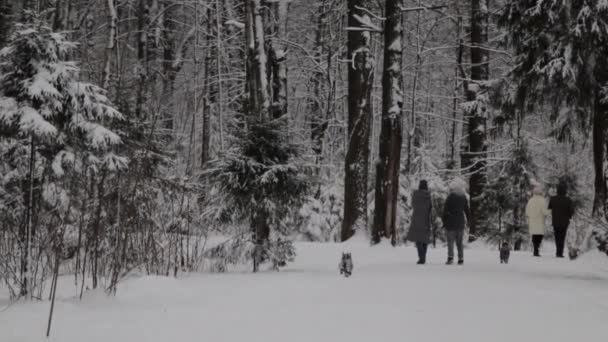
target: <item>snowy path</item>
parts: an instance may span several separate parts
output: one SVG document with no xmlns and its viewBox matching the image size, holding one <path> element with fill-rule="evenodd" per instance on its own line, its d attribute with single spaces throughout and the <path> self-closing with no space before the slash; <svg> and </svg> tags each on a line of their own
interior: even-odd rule
<svg viewBox="0 0 608 342">
<path fill-rule="evenodd" d="M 513 253 L 509 265 L 499 265 L 497 253 L 484 248 L 465 250 L 465 266 L 444 266 L 445 248 L 430 249 L 429 265 L 415 266 L 415 251 L 412 247 L 392 248 L 385 246 L 371 248 L 363 244 L 350 245 L 355 265 L 354 276 L 346 279 L 339 276 L 336 268 L 343 245 L 298 244 L 298 261 L 282 272 L 197 275 L 179 279 L 153 277 L 131 280 L 121 286 L 115 299 L 89 293 L 81 303 L 67 295 L 58 302 L 51 341 L 70 342 L 171 342 L 312 341 L 425 341 L 510 342 L 517 341 L 550 342 L 599 341 L 608 339 L 608 265 L 605 256 L 592 253 L 575 262 L 547 257 L 536 259 L 525 253 Z M 0 342 L 43 341 L 49 303 L 19 304 L 0 314 Z"/>
</svg>

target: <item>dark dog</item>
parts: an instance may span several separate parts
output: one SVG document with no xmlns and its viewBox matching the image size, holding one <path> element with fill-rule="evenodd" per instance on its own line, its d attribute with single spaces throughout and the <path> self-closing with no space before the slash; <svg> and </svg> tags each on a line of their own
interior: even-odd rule
<svg viewBox="0 0 608 342">
<path fill-rule="evenodd" d="M 340 274 L 342 274 L 346 277 L 348 277 L 352 274 L 353 266 L 353 262 L 352 258 L 351 253 L 342 253 L 341 261 L 340 262 L 339 266 Z"/>
<path fill-rule="evenodd" d="M 508 264 L 510 253 L 511 248 L 508 242 L 503 242 L 500 248 L 500 263 L 503 264 Z"/>
<path fill-rule="evenodd" d="M 569 248 L 568 255 L 569 253 L 569 259 L 571 260 L 575 260 L 578 256 L 579 252 L 578 248 L 571 247 L 573 248 Z"/>
</svg>

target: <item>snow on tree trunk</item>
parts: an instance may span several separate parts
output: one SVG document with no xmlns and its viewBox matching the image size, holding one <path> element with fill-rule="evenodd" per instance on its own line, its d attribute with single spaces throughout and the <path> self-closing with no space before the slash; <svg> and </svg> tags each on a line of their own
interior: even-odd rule
<svg viewBox="0 0 608 342">
<path fill-rule="evenodd" d="M 313 97 L 310 101 L 311 127 L 311 132 L 312 150 L 315 156 L 316 174 L 320 174 L 322 158 L 323 158 L 323 139 L 328 126 L 328 119 L 324 114 L 322 102 L 322 97 L 324 72 L 330 74 L 329 66 L 324 70 L 316 70 L 311 78 Z M 326 0 L 322 0 L 319 6 L 315 37 L 314 60 L 316 65 L 320 69 L 322 59 L 326 49 L 327 43 L 326 43 L 328 31 L 327 19 L 328 15 L 327 11 L 329 7 Z"/>
<path fill-rule="evenodd" d="M 463 167 L 468 168 L 471 175 L 469 182 L 471 221 L 469 225 L 469 233 L 473 240 L 478 232 L 480 222 L 485 222 L 485 214 L 482 210 L 484 186 L 486 182 L 485 168 L 486 134 L 486 119 L 479 105 L 475 106 L 470 106 L 471 110 L 466 113 L 468 140 L 462 152 Z M 487 0 L 471 0 L 471 71 L 470 78 L 472 82 L 488 80 L 489 76 L 489 53 L 484 47 L 487 43 L 487 19 L 488 13 Z M 471 84 L 467 90 L 467 101 L 477 101 L 481 87 L 477 84 Z"/>
<path fill-rule="evenodd" d="M 274 37 L 270 45 L 269 53 L 272 76 L 272 105 L 271 109 L 273 118 L 276 119 L 286 115 L 288 110 L 287 89 L 287 64 L 286 51 L 282 42 L 286 37 L 286 27 L 287 13 L 289 1 L 277 1 L 270 4 L 274 14 Z"/>
<path fill-rule="evenodd" d="M 345 161 L 345 179 L 344 212 L 341 233 L 341 240 L 345 241 L 354 235 L 356 231 L 366 231 L 368 222 L 367 209 L 367 190 L 369 159 L 370 126 L 372 118 L 372 98 L 374 59 L 370 49 L 371 37 L 370 28 L 364 24 L 372 22 L 368 13 L 370 4 L 364 0 L 348 0 L 348 58 L 350 62 L 348 74 L 348 132 L 347 151 Z"/>
<path fill-rule="evenodd" d="M 400 6 L 401 0 L 387 0 L 385 11 L 387 15 L 384 32 L 384 59 L 382 87 L 382 118 L 379 145 L 379 160 L 377 166 L 374 221 L 373 232 L 373 240 L 378 243 L 382 237 L 390 238 L 392 242 L 396 242 L 396 215 L 399 184 L 399 174 L 402 139 L 402 109 L 403 101 L 402 82 L 402 31 Z"/>
<path fill-rule="evenodd" d="M 265 40 L 264 23 L 261 11 L 262 11 L 261 0 L 247 0 L 246 31 L 246 37 L 248 48 L 248 64 L 247 73 L 249 97 L 249 109 L 253 114 L 258 115 L 262 118 L 268 118 L 270 105 L 268 90 L 267 67 L 267 57 L 265 49 Z"/>
<path fill-rule="evenodd" d="M 111 72 L 112 56 L 116 43 L 117 35 L 117 31 L 118 17 L 116 7 L 116 0 L 107 0 L 108 18 L 108 24 L 109 28 L 108 37 L 108 42 L 105 51 L 105 55 L 104 66 L 102 76 L 102 88 L 107 90 L 109 87 Z"/>
</svg>

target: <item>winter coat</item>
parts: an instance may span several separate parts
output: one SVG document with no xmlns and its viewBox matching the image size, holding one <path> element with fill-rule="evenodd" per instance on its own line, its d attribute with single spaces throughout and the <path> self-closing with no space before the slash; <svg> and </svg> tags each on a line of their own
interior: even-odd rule
<svg viewBox="0 0 608 342">
<path fill-rule="evenodd" d="M 574 209 L 573 204 L 570 198 L 564 195 L 552 196 L 549 202 L 548 208 L 551 212 L 552 220 L 552 224 L 554 227 L 567 228 L 574 213 Z"/>
<path fill-rule="evenodd" d="M 443 214 L 443 223 L 446 230 L 451 231 L 455 231 L 464 230 L 465 226 L 465 217 L 467 222 L 470 222 L 470 217 L 469 204 L 466 195 L 462 193 L 452 192 L 448 196 L 445 202 Z"/>
<path fill-rule="evenodd" d="M 407 240 L 420 243 L 430 243 L 431 237 L 431 218 L 432 204 L 430 192 L 425 190 L 415 190 L 412 195 L 412 204 L 413 210 L 410 227 L 407 236 Z"/>
<path fill-rule="evenodd" d="M 528 221 L 529 231 L 530 235 L 545 235 L 545 218 L 550 215 L 550 211 L 548 210 L 546 201 L 544 197 L 540 195 L 534 195 L 528 202 L 526 208 L 526 214 Z"/>
</svg>

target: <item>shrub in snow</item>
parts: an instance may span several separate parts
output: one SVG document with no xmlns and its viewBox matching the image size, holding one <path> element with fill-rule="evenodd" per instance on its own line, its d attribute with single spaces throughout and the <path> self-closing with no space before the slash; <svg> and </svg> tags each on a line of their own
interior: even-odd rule
<svg viewBox="0 0 608 342">
<path fill-rule="evenodd" d="M 338 241 L 342 222 L 343 208 L 343 201 L 344 191 L 342 187 L 335 185 L 322 186 L 318 197 L 309 197 L 297 214 L 296 219 L 298 230 L 297 235 L 299 239 L 306 241 L 317 241 L 321 242 L 334 241 Z"/>
<path fill-rule="evenodd" d="M 69 239 L 74 239 L 80 209 L 87 207 L 72 197 L 87 188 L 86 175 L 102 171 L 108 173 L 124 167 L 127 160 L 112 153 L 111 149 L 121 143 L 119 135 L 107 126 L 123 119 L 122 115 L 112 107 L 103 90 L 92 84 L 79 81 L 79 67 L 67 57 L 76 44 L 67 40 L 63 34 L 54 32 L 44 21 L 32 15 L 27 22 L 16 25 L 4 48 L 0 50 L 0 137 L 4 138 L 0 146 L 0 169 L 2 173 L 0 197 L 0 232 L 8 235 L 2 240 L 9 243 L 7 248 L 18 252 L 0 264 L 0 276 L 11 277 L 3 280 L 12 288 L 18 287 L 21 295 L 33 295 L 36 286 L 44 280 L 44 273 L 37 275 L 31 272 L 39 268 L 33 262 L 45 263 L 62 254 L 64 249 L 74 250 Z"/>
<path fill-rule="evenodd" d="M 515 149 L 511 154 L 510 159 L 500 165 L 489 170 L 488 175 L 488 184 L 485 192 L 482 210 L 488 212 L 488 220 L 482 223 L 486 230 L 488 241 L 497 245 L 505 241 L 509 242 L 515 250 L 519 250 L 523 242 L 528 240 L 528 234 L 525 216 L 525 208 L 528 198 L 528 192 L 532 185 L 534 175 L 530 173 L 535 169 L 531 157 L 525 144 L 523 142 L 519 149 Z"/>
<path fill-rule="evenodd" d="M 297 163 L 299 152 L 298 148 L 288 140 L 285 118 L 268 121 L 263 121 L 257 118 L 251 118 L 245 130 L 240 127 L 235 130 L 235 144 L 215 161 L 211 162 L 205 174 L 210 177 L 212 186 L 217 187 L 216 192 L 221 199 L 220 203 L 231 209 L 232 217 L 235 222 L 247 222 L 251 229 L 243 241 L 255 243 L 253 253 L 242 254 L 253 259 L 255 272 L 261 262 L 270 259 L 279 266 L 285 263 L 289 259 L 274 260 L 289 256 L 289 253 L 282 252 L 285 238 L 293 233 L 293 228 L 283 224 L 284 220 L 293 214 L 294 209 L 300 208 L 309 190 L 309 181 L 303 167 Z"/>
</svg>

